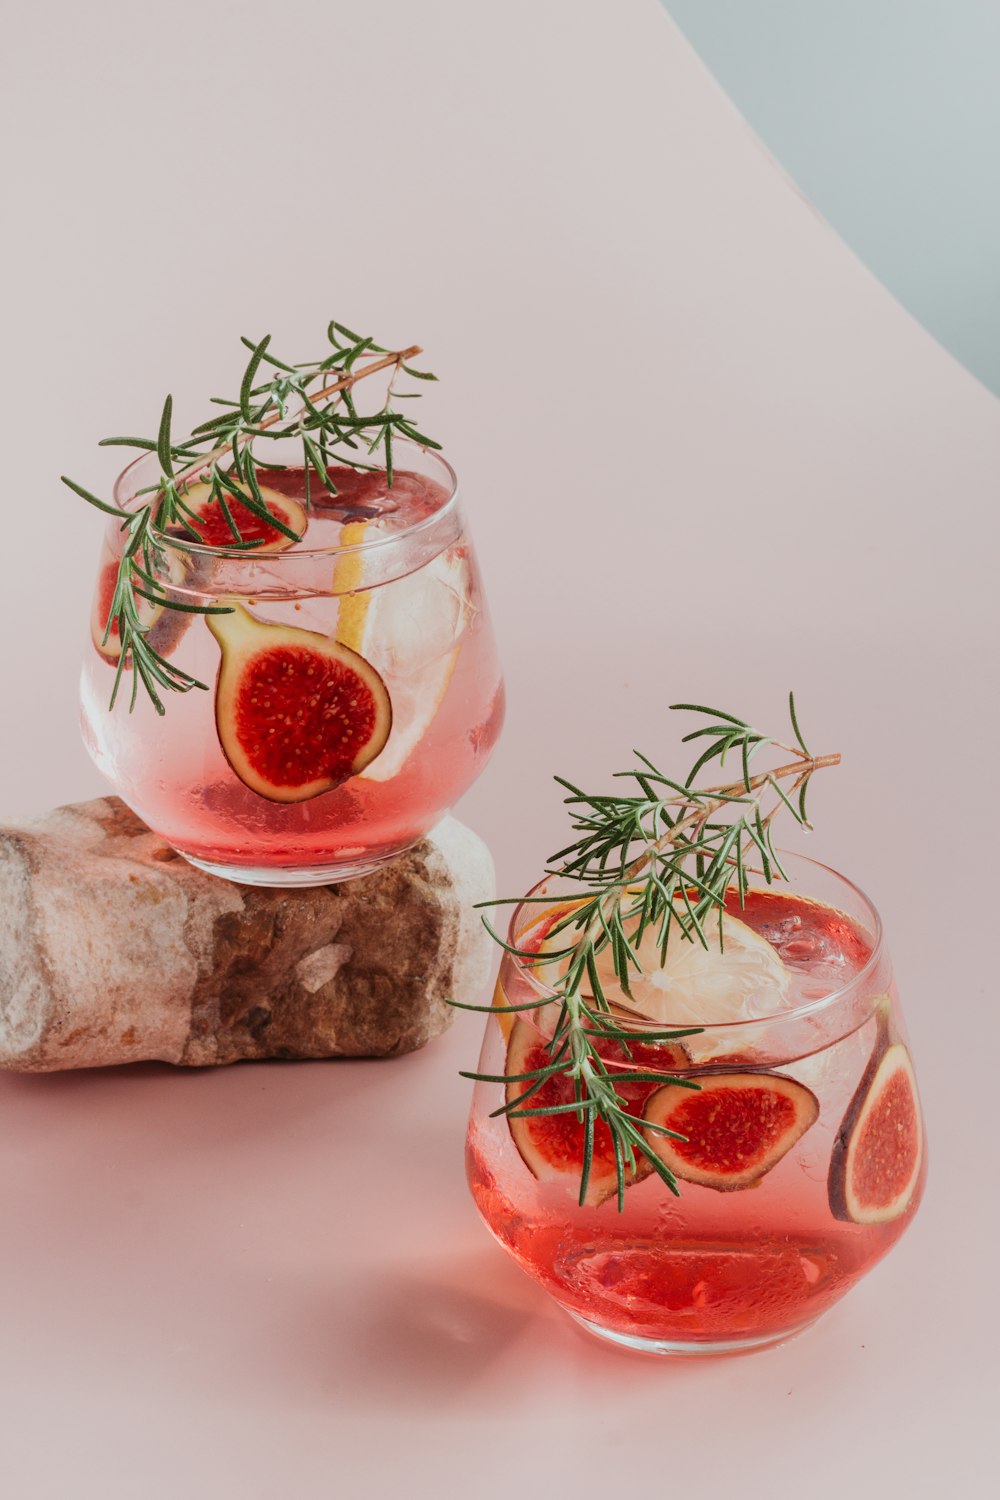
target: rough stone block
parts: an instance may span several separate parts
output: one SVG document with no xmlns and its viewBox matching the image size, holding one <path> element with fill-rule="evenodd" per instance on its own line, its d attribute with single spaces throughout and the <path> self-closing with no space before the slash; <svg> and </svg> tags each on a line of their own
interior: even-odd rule
<svg viewBox="0 0 1000 1500">
<path fill-rule="evenodd" d="M 381 1057 L 418 1049 L 448 1026 L 448 997 L 481 1002 L 488 977 L 491 945 L 472 906 L 494 896 L 492 859 L 482 841 L 451 817 L 412 850 L 365 879 L 310 890 L 278 891 L 233 884 L 203 873 L 172 852 L 116 798 L 111 797 L 61 808 L 22 825 L 0 827 L 0 1066 L 26 1072 L 78 1068 L 154 1059 L 192 1067 L 255 1058 Z"/>
</svg>

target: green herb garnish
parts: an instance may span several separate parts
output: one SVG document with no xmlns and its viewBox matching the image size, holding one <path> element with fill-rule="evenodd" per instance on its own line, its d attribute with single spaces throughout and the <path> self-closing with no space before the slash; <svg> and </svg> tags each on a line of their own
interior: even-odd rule
<svg viewBox="0 0 1000 1500">
<path fill-rule="evenodd" d="M 528 1086 L 493 1113 L 514 1118 L 573 1113 L 585 1128 L 579 1202 L 587 1199 L 597 1120 L 608 1126 L 614 1151 L 619 1209 L 641 1156 L 675 1194 L 678 1190 L 675 1175 L 651 1147 L 643 1131 L 666 1130 L 646 1121 L 641 1129 L 619 1089 L 622 1083 L 651 1081 L 697 1088 L 695 1080 L 637 1069 L 609 1069 L 598 1048 L 599 1041 L 615 1040 L 629 1058 L 629 1042 L 673 1041 L 694 1034 L 694 1029 L 635 1029 L 614 1012 L 601 982 L 596 955 L 609 948 L 617 981 L 626 997 L 631 997 L 630 980 L 643 969 L 637 951 L 646 931 L 654 930 L 663 962 L 672 930 L 708 949 L 707 916 L 724 908 L 728 891 L 735 888 L 744 903 L 751 868 L 769 884 L 786 876 L 770 834 L 774 817 L 783 812 L 807 829 L 806 792 L 815 771 L 839 763 L 839 754 L 814 756 L 805 745 L 790 694 L 791 745 L 765 735 L 732 714 L 690 703 L 671 706 L 703 715 L 710 721 L 683 737 L 699 743 L 699 755 L 684 781 L 670 778 L 636 750 L 639 766 L 615 775 L 635 783 L 634 794 L 590 794 L 559 776 L 577 839 L 550 858 L 545 872 L 580 884 L 581 893 L 545 936 L 565 935 L 565 942 L 543 951 L 506 942 L 484 916 L 490 935 L 550 991 L 543 999 L 500 1006 L 460 1005 L 464 1009 L 512 1013 L 556 1008 L 548 1049 L 551 1064 L 529 1072 L 490 1076 L 464 1072 L 472 1080 Z M 742 775 L 732 783 L 701 788 L 693 784 L 706 767 L 729 756 L 738 760 Z M 573 1083 L 573 1102 L 548 1105 L 536 1102 L 543 1083 L 561 1074 Z M 751 764 L 768 746 L 792 758 L 757 774 Z M 527 898 L 553 907 L 562 897 Z M 560 966 L 558 977 L 547 980 L 544 967 Z M 521 904 L 523 897 L 499 904 Z"/>
<path fill-rule="evenodd" d="M 147 640 L 149 626 L 139 617 L 138 598 L 175 611 L 206 614 L 228 613 L 228 607 L 183 603 L 169 596 L 156 575 L 163 558 L 159 537 L 171 528 L 203 546 L 187 496 L 193 482 L 207 484 L 233 535 L 226 547 L 250 551 L 260 543 L 243 538 L 232 512 L 231 499 L 293 542 L 300 537 L 269 510 L 261 496 L 257 470 L 290 467 L 259 457 L 258 445 L 265 440 L 299 439 L 307 482 L 307 509 L 312 482 L 336 494 L 327 470 L 333 463 L 364 469 L 383 466 L 392 485 L 393 441 L 397 436 L 437 450 L 441 445 L 421 432 L 408 417 L 393 409 L 394 382 L 401 373 L 423 381 L 437 378 L 406 363 L 421 353 L 418 345 L 393 353 L 331 320 L 326 333 L 332 351 L 319 360 L 297 364 L 281 361 L 270 350 L 270 334 L 257 342 L 242 338 L 251 355 L 243 374 L 238 399 L 210 398 L 224 411 L 197 426 L 187 438 L 176 442 L 171 433 L 172 397 L 165 400 L 156 439 L 115 436 L 103 440 L 101 446 L 126 446 L 156 454 L 161 471 L 158 480 L 139 493 L 150 498 L 126 510 L 105 501 L 63 475 L 63 482 L 86 502 L 119 519 L 126 538 L 104 635 L 105 643 L 117 624 L 121 648 L 109 706 L 113 709 L 125 670 L 132 671 L 130 709 L 135 707 L 140 682 L 159 714 L 165 711 L 158 689 L 183 692 L 208 686 L 169 662 Z M 375 412 L 359 413 L 352 392 L 359 381 L 384 369 L 392 371 L 385 400 Z"/>
</svg>

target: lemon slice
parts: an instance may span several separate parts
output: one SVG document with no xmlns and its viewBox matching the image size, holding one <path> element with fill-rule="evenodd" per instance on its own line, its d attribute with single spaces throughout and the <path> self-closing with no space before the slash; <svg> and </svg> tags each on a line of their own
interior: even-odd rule
<svg viewBox="0 0 1000 1500">
<path fill-rule="evenodd" d="M 360 592 L 364 575 L 363 552 L 346 552 L 337 557 L 334 567 L 333 592 L 340 597 L 338 619 L 337 640 L 363 655 L 359 642 L 363 639 L 365 621 L 369 604 L 369 593 Z M 341 530 L 341 544 L 345 549 L 358 547 L 364 542 L 368 525 L 365 521 L 345 523 Z"/>
<path fill-rule="evenodd" d="M 333 591 L 341 596 L 336 639 L 376 666 L 388 686 L 394 722 L 385 748 L 364 772 L 364 780 L 386 781 L 397 775 L 430 726 L 445 695 L 455 667 L 462 636 L 471 614 L 471 577 L 465 548 L 454 546 L 406 576 L 370 589 L 364 589 L 364 554 L 359 552 L 342 554 L 335 563 Z M 356 547 L 366 538 L 367 521 L 345 523 L 341 534 L 344 547 Z"/>
<path fill-rule="evenodd" d="M 678 925 L 672 925 L 665 957 L 661 955 L 656 929 L 648 927 L 636 951 L 643 971 L 630 974 L 631 997 L 625 995 L 615 974 L 610 945 L 596 955 L 597 968 L 606 997 L 613 1003 L 621 1003 L 667 1027 L 731 1026 L 782 1010 L 789 992 L 792 977 L 771 945 L 742 921 L 715 910 L 702 921 L 707 945 L 685 939 Z M 685 1046 L 695 1060 L 733 1050 L 738 1038 L 731 1030 L 721 1040 L 708 1032 L 685 1040 Z M 540 945 L 555 950 L 572 945 L 574 929 L 566 929 Z M 566 959 L 548 971 L 554 974 L 565 965 Z"/>
</svg>

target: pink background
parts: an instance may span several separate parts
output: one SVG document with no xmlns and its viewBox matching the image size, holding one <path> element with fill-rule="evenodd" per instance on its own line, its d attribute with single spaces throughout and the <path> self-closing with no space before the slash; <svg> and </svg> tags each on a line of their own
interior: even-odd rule
<svg viewBox="0 0 1000 1500">
<path fill-rule="evenodd" d="M 591 1344 L 492 1245 L 467 1200 L 460 1159 L 468 1087 L 455 1075 L 479 1050 L 473 1017 L 425 1053 L 390 1064 L 268 1065 L 186 1075 L 163 1068 L 0 1080 L 1 1485 L 16 1500 L 354 1495 L 569 1492 L 580 1498 L 665 1484 L 714 1496 L 734 1484 L 820 1496 L 986 1492 L 996 1407 L 996 1056 L 994 847 L 977 830 L 995 811 L 998 404 L 895 304 L 794 191 L 755 142 L 654 0 L 267 4 L 178 1 L 166 11 L 103 1 L 22 8 L 8 32 L 8 209 L 4 379 L 8 420 L 0 812 L 17 816 L 103 790 L 78 743 L 74 694 L 101 523 L 57 484 L 63 470 L 95 488 L 111 481 L 115 456 L 93 446 L 108 431 L 149 431 L 170 388 L 183 424 L 236 377 L 238 334 L 272 332 L 278 352 L 311 355 L 331 314 L 391 344 L 419 340 L 443 381 L 422 404 L 464 483 L 507 669 L 511 707 L 503 744 L 461 813 L 493 845 L 504 890 L 524 889 L 563 829 L 553 771 L 598 784 L 637 746 L 670 757 L 679 731 L 665 705 L 694 696 L 774 725 L 794 685 L 808 733 L 846 762 L 816 786 L 811 853 L 841 867 L 873 895 L 886 920 L 923 1086 L 932 1151 L 930 1190 L 911 1234 L 849 1299 L 804 1338 L 756 1358 L 682 1365 L 631 1358 Z"/>
</svg>

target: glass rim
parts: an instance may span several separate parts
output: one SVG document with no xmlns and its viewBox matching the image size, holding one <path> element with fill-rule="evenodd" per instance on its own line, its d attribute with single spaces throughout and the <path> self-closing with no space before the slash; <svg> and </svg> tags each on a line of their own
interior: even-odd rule
<svg viewBox="0 0 1000 1500">
<path fill-rule="evenodd" d="M 884 956 L 884 927 L 880 913 L 872 900 L 862 888 L 831 866 L 791 850 L 780 849 L 776 852 L 782 861 L 791 860 L 831 876 L 860 900 L 871 920 L 872 949 L 864 965 L 843 984 L 816 999 L 766 1015 L 719 1022 L 707 1022 L 695 1029 L 716 1036 L 753 1027 L 773 1027 L 820 1015 L 859 993 Z M 528 891 L 514 908 L 506 930 L 506 941 L 513 945 L 517 940 L 517 926 L 521 915 L 532 905 L 542 905 L 534 899 L 547 881 L 560 879 L 559 872 L 551 872 Z M 647 1030 L 685 1032 L 692 1028 L 629 1011 L 622 1019 L 624 1025 L 638 1035 Z M 505 955 L 517 969 L 519 976 L 539 994 L 557 1002 L 559 998 L 558 992 L 535 977 L 535 973 L 514 954 L 505 950 Z M 782 881 L 779 877 L 769 884 L 765 880 L 763 888 L 767 890 L 789 891 L 794 889 L 791 881 Z M 522 1013 L 530 1018 L 536 1011 Z"/>
<path fill-rule="evenodd" d="M 150 534 L 158 546 L 194 556 L 207 556 L 250 564 L 259 556 L 266 556 L 269 567 L 296 559 L 347 556 L 374 552 L 379 549 L 398 545 L 429 529 L 458 509 L 459 481 L 453 466 L 441 453 L 411 439 L 398 438 L 393 441 L 394 454 L 401 449 L 419 452 L 441 470 L 446 480 L 447 497 L 437 509 L 430 514 L 394 532 L 347 545 L 335 544 L 310 548 L 295 544 L 282 550 L 262 552 L 260 548 L 220 547 L 187 540 L 152 528 Z M 131 461 L 115 478 L 112 497 L 123 510 L 138 499 L 138 492 L 134 487 L 128 495 L 122 492 L 130 487 L 128 481 L 143 464 L 157 463 L 156 453 L 144 452 Z M 400 470 L 402 466 L 394 462 L 394 470 Z"/>
</svg>

